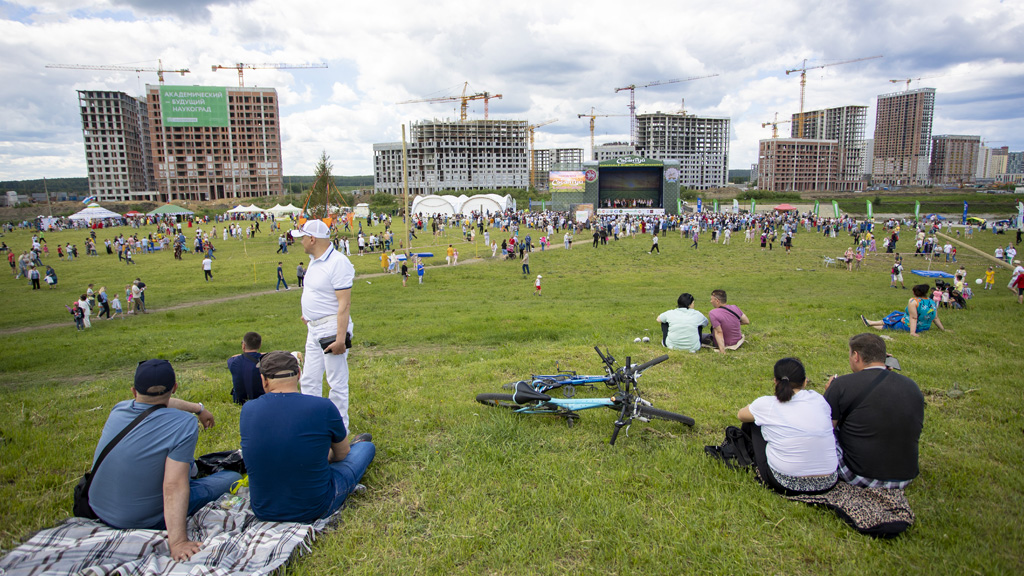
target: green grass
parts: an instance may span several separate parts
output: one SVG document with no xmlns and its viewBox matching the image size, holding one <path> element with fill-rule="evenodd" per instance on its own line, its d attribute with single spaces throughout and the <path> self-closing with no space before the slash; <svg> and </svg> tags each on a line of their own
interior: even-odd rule
<svg viewBox="0 0 1024 576">
<path fill-rule="evenodd" d="M 340 528 L 325 535 L 289 570 L 301 574 L 457 573 L 461 574 L 668 573 L 700 572 L 717 574 L 1020 573 L 1024 529 L 1016 517 L 1024 502 L 1019 415 L 1024 405 L 1018 382 L 1020 308 L 1005 288 L 1009 271 L 999 270 L 994 291 L 978 293 L 969 310 L 939 313 L 951 333 L 893 334 L 888 348 L 901 359 L 904 374 L 919 382 L 928 401 L 921 451 L 921 476 L 907 491 L 918 523 L 896 541 L 880 542 L 861 537 L 829 513 L 785 500 L 703 456 L 702 445 L 718 443 L 740 407 L 769 391 L 773 361 L 792 354 L 804 359 L 814 388 L 820 391 L 826 375 L 847 370 L 846 340 L 863 329 L 858 314 L 876 318 L 905 306 L 909 291 L 888 289 L 889 258 L 874 254 L 858 272 L 822 267 L 822 255 L 840 256 L 850 240 L 799 233 L 793 253 L 765 252 L 735 236 L 730 247 L 703 241 L 698 252 L 671 233 L 661 240 L 662 255 L 647 255 L 648 238 L 626 239 L 595 250 L 581 237 L 573 249 L 533 253 L 530 278 L 522 276 L 518 262 L 494 262 L 427 269 L 425 284 L 403 287 L 397 276 L 364 277 L 380 270 L 372 257 L 352 258 L 360 274 L 352 294 L 356 344 L 350 360 L 353 429 L 372 432 L 379 451 L 365 480 L 370 490 L 352 500 Z M 264 335 L 264 349 L 300 349 L 306 335 L 299 316 L 299 291 L 272 293 L 276 244 L 265 234 L 254 242 L 220 242 L 214 283 L 203 283 L 198 256 L 175 263 L 168 253 L 141 257 L 129 275 L 108 256 L 61 264 L 61 293 L 33 292 L 21 281 L 1 280 L 7 308 L 0 329 L 64 322 L 60 327 L 0 336 L 0 533 L 0 546 L 9 549 L 35 530 L 58 523 L 70 513 L 72 486 L 87 467 L 109 406 L 127 397 L 134 363 L 148 357 L 168 357 L 178 369 L 182 398 L 203 401 L 217 416 L 217 427 L 200 435 L 199 454 L 238 446 L 238 408 L 230 403 L 226 358 L 238 351 L 241 334 L 253 328 Z M 588 410 L 573 429 L 553 417 L 522 417 L 474 403 L 476 393 L 500 391 L 500 384 L 559 366 L 593 374 L 600 368 L 593 345 L 607 346 L 616 357 L 644 361 L 664 352 L 655 344 L 633 344 L 634 337 L 659 334 L 655 316 L 672 307 L 680 291 L 692 292 L 703 312 L 714 288 L 723 288 L 751 319 L 747 346 L 729 355 L 671 353 L 670 360 L 644 373 L 643 390 L 656 406 L 695 417 L 692 430 L 672 423 L 637 424 L 612 447 L 607 445 L 615 413 Z M 152 315 L 105 322 L 78 334 L 60 304 L 89 281 L 110 283 L 141 274 L 149 286 Z M 989 262 L 962 249 L 960 257 L 973 280 Z M 977 232 L 971 243 L 988 252 L 1009 237 Z M 945 395 L 954 383 L 973 391 L 958 399 Z M 543 274 L 544 296 L 533 296 L 532 277 Z M 247 292 L 248 298 L 203 305 L 210 299 Z M 15 248 L 25 242 L 16 232 L 4 239 Z M 906 270 L 915 269 L 927 264 L 909 257 Z M 173 303 L 198 305 L 161 313 Z M 287 256 L 289 278 L 299 254 Z M 932 268 L 954 270 L 957 265 L 934 262 Z M 472 246 L 461 246 L 462 260 L 472 255 Z M 443 243 L 433 250 L 443 265 Z M 253 284 L 252 262 L 262 263 Z"/>
</svg>

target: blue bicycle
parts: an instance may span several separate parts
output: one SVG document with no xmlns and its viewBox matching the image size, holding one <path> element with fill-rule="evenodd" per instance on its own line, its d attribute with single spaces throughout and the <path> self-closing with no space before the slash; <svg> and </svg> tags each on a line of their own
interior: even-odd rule
<svg viewBox="0 0 1024 576">
<path fill-rule="evenodd" d="M 639 365 L 632 365 L 630 357 L 626 358 L 625 366 L 616 367 L 614 358 L 606 352 L 602 353 L 599 348 L 594 347 L 605 366 L 606 376 L 580 377 L 594 380 L 590 383 L 603 382 L 610 388 L 614 388 L 616 392 L 611 398 L 572 398 L 556 399 L 534 387 L 533 382 L 523 381 L 516 382 L 513 394 L 489 393 L 478 394 L 475 399 L 482 404 L 509 409 L 521 414 L 554 415 L 564 417 L 570 428 L 579 417 L 578 411 L 604 407 L 619 411 L 619 416 L 615 423 L 610 442 L 613 446 L 622 427 L 628 429 L 634 419 L 645 423 L 652 419 L 664 419 L 693 427 L 695 420 L 687 416 L 654 408 L 650 402 L 642 398 L 636 382 L 645 369 L 667 360 L 668 356 L 664 355 Z"/>
<path fill-rule="evenodd" d="M 560 371 L 556 362 L 555 368 L 556 374 L 536 375 L 531 375 L 530 380 L 522 380 L 505 384 L 501 387 L 506 390 L 517 390 L 521 383 L 526 383 L 537 392 L 546 393 L 551 390 L 558 389 L 566 399 L 574 397 L 577 386 L 593 388 L 595 383 L 607 383 L 610 378 L 606 375 L 591 376 L 587 375 L 580 375 L 573 371 Z"/>
</svg>

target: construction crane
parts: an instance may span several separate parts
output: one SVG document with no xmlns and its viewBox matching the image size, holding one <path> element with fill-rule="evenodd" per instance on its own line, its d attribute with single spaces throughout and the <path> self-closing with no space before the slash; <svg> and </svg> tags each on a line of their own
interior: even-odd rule
<svg viewBox="0 0 1024 576">
<path fill-rule="evenodd" d="M 249 69 L 253 70 L 260 69 L 297 69 L 320 68 L 328 68 L 327 63 L 303 64 L 262 63 L 260 64 L 237 63 L 233 65 L 212 65 L 211 69 L 215 72 L 222 69 L 232 69 L 237 70 L 240 87 L 244 86 L 243 69 Z"/>
<path fill-rule="evenodd" d="M 558 121 L 557 117 L 556 119 L 551 119 L 540 123 L 527 126 L 529 134 L 530 152 L 530 179 L 529 181 L 530 185 L 534 186 L 535 173 L 536 167 L 535 169 L 534 139 L 535 129 L 544 126 L 551 124 Z"/>
<path fill-rule="evenodd" d="M 593 106 L 590 114 L 578 114 L 578 118 L 586 117 L 590 118 L 590 132 L 591 154 L 592 160 L 596 159 L 594 155 L 595 143 L 594 139 L 595 129 L 595 121 L 596 117 L 615 117 L 626 116 L 623 114 L 596 114 Z"/>
<path fill-rule="evenodd" d="M 778 133 L 777 128 L 779 124 L 783 124 L 793 122 L 790 120 L 778 121 L 778 112 L 776 112 L 773 121 L 764 122 L 761 124 L 763 128 L 771 125 L 773 129 L 773 133 L 772 138 L 775 139 L 778 137 Z"/>
<path fill-rule="evenodd" d="M 616 93 L 625 90 L 629 90 L 630 94 L 630 103 L 629 108 L 630 112 L 631 138 L 631 144 L 635 146 L 636 142 L 637 123 L 636 119 L 635 92 L 635 88 L 644 88 L 675 83 L 683 82 L 719 76 L 716 74 L 710 74 L 712 75 L 697 76 L 686 78 L 668 80 L 656 81 L 641 85 L 630 84 L 632 85 L 614 89 Z"/>
<path fill-rule="evenodd" d="M 899 83 L 905 83 L 906 85 L 905 91 L 909 91 L 911 82 L 940 77 L 946 75 L 937 75 L 935 76 L 930 76 L 914 78 L 898 79 L 890 79 L 889 82 L 898 84 Z"/>
<path fill-rule="evenodd" d="M 449 96 L 421 99 L 416 99 L 399 102 L 396 104 L 404 104 L 430 102 L 449 102 L 460 101 L 460 121 L 465 121 L 467 117 L 468 102 L 472 100 L 484 100 L 484 120 L 488 119 L 489 115 L 489 99 L 502 99 L 502 94 L 492 94 L 488 92 L 483 92 L 467 95 L 468 82 L 465 82 L 460 96 Z"/>
<path fill-rule="evenodd" d="M 859 62 L 884 57 L 881 55 L 866 57 L 809 67 L 806 66 L 807 60 L 803 59 L 803 65 L 799 68 L 786 70 L 787 75 L 799 71 L 801 74 L 800 87 L 800 113 L 797 133 L 799 138 L 803 138 L 803 117 L 805 97 L 806 77 L 806 71 L 811 70 Z"/>
<path fill-rule="evenodd" d="M 162 60 L 158 60 L 158 68 L 146 67 L 137 67 L 118 65 L 111 65 L 107 66 L 101 65 L 52 64 L 46 65 L 46 68 L 61 69 L 100 70 L 111 71 L 123 71 L 140 73 L 143 72 L 157 72 L 159 84 L 164 84 L 164 72 L 180 73 L 183 77 L 186 73 L 190 73 L 190 70 L 186 68 L 178 69 L 165 69 L 162 65 Z"/>
</svg>

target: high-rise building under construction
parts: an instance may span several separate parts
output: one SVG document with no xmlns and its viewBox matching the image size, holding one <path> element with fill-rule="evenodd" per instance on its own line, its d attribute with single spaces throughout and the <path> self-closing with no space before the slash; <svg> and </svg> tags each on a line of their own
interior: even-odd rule
<svg viewBox="0 0 1024 576">
<path fill-rule="evenodd" d="M 255 197 L 283 193 L 279 100 L 275 89 L 262 87 L 232 87 L 166 86 L 147 86 L 151 143 L 155 182 L 162 199 L 208 200 Z"/>
<path fill-rule="evenodd" d="M 679 161 L 679 188 L 702 190 L 727 186 L 728 181 L 730 118 L 703 117 L 684 113 L 657 113 L 637 115 L 637 140 L 636 153 L 647 158 Z"/>
<path fill-rule="evenodd" d="M 82 124 L 90 195 L 95 196 L 102 201 L 153 200 L 152 173 L 149 152 L 149 123 L 146 101 L 121 92 L 80 90 L 78 94 Z"/>
<path fill-rule="evenodd" d="M 839 172 L 832 181 L 831 190 L 844 191 L 862 191 L 865 187 L 863 172 L 865 153 L 865 127 L 868 106 L 844 106 L 792 114 L 791 131 L 792 138 L 798 138 L 816 140 L 836 140 L 838 147 Z M 799 133 L 802 127 L 803 134 Z"/>
<path fill-rule="evenodd" d="M 939 135 L 933 137 L 929 173 L 929 181 L 935 185 L 953 185 L 962 186 L 974 183 L 981 141 L 981 136 L 949 135 Z"/>
<path fill-rule="evenodd" d="M 874 185 L 889 186 L 923 185 L 928 183 L 928 167 L 931 145 L 931 136 L 935 102 L 935 88 L 923 88 L 878 96 L 877 103 L 872 170 L 872 177 Z"/>
<path fill-rule="evenodd" d="M 408 187 L 410 194 L 432 194 L 443 191 L 494 189 L 527 189 L 529 182 L 528 122 L 524 120 L 494 120 L 440 121 L 435 120 L 412 123 L 410 141 L 406 145 Z M 376 192 L 399 194 L 403 192 L 402 169 L 402 142 L 374 144 L 374 188 Z"/>
<path fill-rule="evenodd" d="M 136 98 L 122 92 L 98 91 L 79 91 L 79 103 L 82 120 L 90 193 L 102 201 L 133 201 L 208 200 L 255 197 L 283 193 L 278 96 L 273 88 L 178 86 L 147 86 L 147 99 Z"/>
</svg>

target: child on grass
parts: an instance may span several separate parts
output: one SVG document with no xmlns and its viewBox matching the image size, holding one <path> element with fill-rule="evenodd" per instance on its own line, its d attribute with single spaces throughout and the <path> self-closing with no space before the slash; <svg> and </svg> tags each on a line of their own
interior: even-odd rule
<svg viewBox="0 0 1024 576">
<path fill-rule="evenodd" d="M 995 272 L 992 266 L 989 266 L 985 274 L 985 284 L 984 289 L 991 290 L 994 285 Z"/>
<path fill-rule="evenodd" d="M 119 295 L 115 293 L 112 300 L 110 304 L 111 308 L 114 312 L 113 316 L 109 317 L 112 319 L 122 314 L 122 308 L 121 303 L 119 299 Z"/>
<path fill-rule="evenodd" d="M 539 275 L 536 277 L 535 286 L 535 294 L 538 296 L 542 295 L 541 294 L 541 281 L 542 277 L 543 276 Z"/>
<path fill-rule="evenodd" d="M 419 284 L 422 284 L 424 279 L 425 267 L 422 261 L 417 257 L 416 265 L 416 269 L 418 277 Z"/>
</svg>

